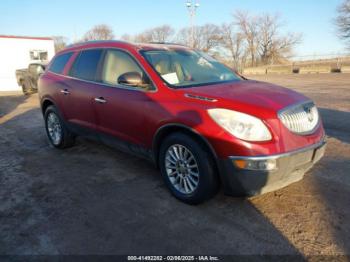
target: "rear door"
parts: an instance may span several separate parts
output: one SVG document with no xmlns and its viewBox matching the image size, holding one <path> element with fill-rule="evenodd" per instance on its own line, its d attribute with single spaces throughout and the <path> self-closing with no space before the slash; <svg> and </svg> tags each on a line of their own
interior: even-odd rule
<svg viewBox="0 0 350 262">
<path fill-rule="evenodd" d="M 96 131 L 96 116 L 94 110 L 94 99 L 96 96 L 96 83 L 95 83 L 100 62 L 102 57 L 103 51 L 102 49 L 90 49 L 81 51 L 75 60 L 68 74 L 65 84 L 66 85 L 61 91 L 66 119 L 73 129 L 79 132 L 84 131 Z"/>
</svg>

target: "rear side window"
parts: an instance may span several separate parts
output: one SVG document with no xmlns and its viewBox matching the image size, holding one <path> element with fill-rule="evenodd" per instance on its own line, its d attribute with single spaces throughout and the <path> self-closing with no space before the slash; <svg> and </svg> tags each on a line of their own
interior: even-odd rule
<svg viewBox="0 0 350 262">
<path fill-rule="evenodd" d="M 71 53 L 67 53 L 57 56 L 52 63 L 49 69 L 49 71 L 59 74 L 60 74 L 63 72 L 64 68 L 71 56 L 72 56 L 73 52 L 69 52 Z"/>
<path fill-rule="evenodd" d="M 96 79 L 96 75 L 99 64 L 102 54 L 103 50 L 99 49 L 91 49 L 93 50 L 88 50 L 82 51 L 74 63 L 72 67 L 69 75 L 73 77 L 85 80 L 91 81 L 95 81 Z"/>
</svg>

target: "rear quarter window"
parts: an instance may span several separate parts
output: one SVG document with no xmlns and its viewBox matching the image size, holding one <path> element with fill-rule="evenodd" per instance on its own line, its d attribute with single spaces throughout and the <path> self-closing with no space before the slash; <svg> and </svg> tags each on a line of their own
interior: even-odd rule
<svg viewBox="0 0 350 262">
<path fill-rule="evenodd" d="M 93 81 L 97 80 L 96 79 L 97 72 L 103 51 L 102 49 L 90 49 L 92 50 L 88 50 L 82 51 L 75 61 L 70 71 L 69 75 L 76 78 L 84 80 Z"/>
<path fill-rule="evenodd" d="M 59 74 L 61 74 L 63 71 L 65 67 L 65 66 L 69 60 L 73 53 L 74 52 L 68 52 L 70 53 L 61 54 L 63 55 L 58 55 L 53 61 L 49 69 L 49 71 Z"/>
</svg>

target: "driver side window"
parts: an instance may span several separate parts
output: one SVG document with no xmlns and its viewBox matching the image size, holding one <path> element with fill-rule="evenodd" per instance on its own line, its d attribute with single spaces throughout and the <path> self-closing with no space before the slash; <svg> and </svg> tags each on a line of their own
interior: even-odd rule
<svg viewBox="0 0 350 262">
<path fill-rule="evenodd" d="M 101 78 L 102 82 L 110 85 L 114 85 L 116 86 L 121 84 L 117 82 L 121 76 L 127 73 L 139 73 L 142 77 L 144 79 L 148 78 L 144 72 L 132 57 L 128 54 L 122 51 L 116 50 L 107 50 L 104 61 L 102 72 L 102 76 Z M 134 86 L 140 89 L 145 89 L 145 88 Z M 151 89 L 151 83 L 147 89 Z"/>
</svg>

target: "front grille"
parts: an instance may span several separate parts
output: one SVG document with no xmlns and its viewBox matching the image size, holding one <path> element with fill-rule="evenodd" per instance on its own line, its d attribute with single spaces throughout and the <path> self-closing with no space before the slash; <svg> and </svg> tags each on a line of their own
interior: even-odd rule
<svg viewBox="0 0 350 262">
<path fill-rule="evenodd" d="M 295 105 L 282 110 L 278 114 L 280 119 L 286 128 L 293 132 L 298 134 L 305 135 L 310 134 L 314 132 L 318 125 L 320 120 L 319 115 L 317 108 L 313 102 L 306 102 L 306 103 Z"/>
</svg>

